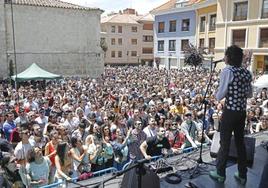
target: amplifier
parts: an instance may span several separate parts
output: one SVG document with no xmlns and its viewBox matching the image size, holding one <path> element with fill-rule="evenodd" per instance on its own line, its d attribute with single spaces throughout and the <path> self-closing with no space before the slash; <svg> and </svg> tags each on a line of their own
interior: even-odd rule
<svg viewBox="0 0 268 188">
<path fill-rule="evenodd" d="M 245 136 L 244 138 L 246 149 L 247 156 L 247 160 L 249 165 L 252 165 L 254 161 L 255 147 L 256 138 L 249 136 Z M 218 151 L 220 147 L 220 132 L 215 132 L 214 134 L 212 143 L 210 153 L 211 157 L 216 158 L 218 153 Z M 231 141 L 229 155 L 229 157 L 233 159 L 237 159 L 237 152 L 234 139 L 234 136 L 232 136 Z"/>
</svg>

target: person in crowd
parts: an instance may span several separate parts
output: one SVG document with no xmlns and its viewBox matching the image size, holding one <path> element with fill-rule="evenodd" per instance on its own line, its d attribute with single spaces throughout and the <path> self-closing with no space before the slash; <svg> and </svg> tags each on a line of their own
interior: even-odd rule
<svg viewBox="0 0 268 188">
<path fill-rule="evenodd" d="M 41 187 L 47 185 L 49 182 L 49 177 L 50 167 L 51 163 L 48 157 L 44 157 L 42 152 L 42 148 L 36 147 L 33 148 L 33 149 L 29 151 L 28 156 L 28 162 L 26 166 L 27 175 L 26 176 L 28 184 L 27 186 L 34 188 L 39 187 Z"/>
<path fill-rule="evenodd" d="M 140 149 L 145 159 L 149 160 L 153 156 L 159 156 L 163 154 L 166 155 L 172 153 L 176 153 L 180 152 L 176 149 L 171 148 L 171 147 L 168 140 L 165 136 L 165 128 L 161 127 L 160 127 L 158 128 L 157 129 L 157 135 L 152 137 L 148 137 L 140 146 Z"/>
<path fill-rule="evenodd" d="M 48 124 L 48 118 L 49 117 L 45 116 L 45 110 L 41 108 L 39 111 L 39 115 L 35 120 L 40 126 L 40 127 L 43 132 L 44 129 L 46 124 Z"/>
<path fill-rule="evenodd" d="M 77 129 L 72 133 L 72 137 L 80 138 L 81 140 L 85 141 L 85 140 L 89 133 L 89 129 L 87 128 L 85 123 L 84 122 L 80 122 L 82 123 L 79 123 L 78 128 L 79 129 Z"/>
<path fill-rule="evenodd" d="M 44 155 L 49 158 L 51 162 L 49 178 L 49 183 L 53 183 L 54 182 L 54 178 L 56 171 L 55 159 L 56 153 L 56 149 L 59 142 L 58 136 L 58 132 L 56 130 L 52 130 L 54 131 L 51 131 L 49 137 L 50 141 L 46 144 L 45 149 L 45 153 Z"/>
<path fill-rule="evenodd" d="M 91 171 L 91 167 L 89 161 L 89 156 L 87 152 L 87 146 L 85 145 L 83 145 L 81 138 L 73 137 L 71 139 L 71 145 L 72 147 L 70 151 L 70 154 L 73 159 L 73 169 L 74 177 L 77 177 L 84 172 L 89 172 Z"/>
<path fill-rule="evenodd" d="M 268 130 L 268 116 L 266 115 L 265 115 L 260 118 L 260 122 L 256 124 L 256 128 L 254 129 L 253 127 L 252 129 L 253 134 L 254 132 L 258 133 L 256 132 L 264 131 Z"/>
<path fill-rule="evenodd" d="M 46 136 L 44 136 L 42 131 L 40 127 L 40 125 L 36 124 L 34 124 L 32 128 L 33 130 L 30 137 L 29 136 L 29 140 L 30 144 L 34 147 L 38 147 L 41 148 L 44 153 L 46 143 L 48 142 L 49 138 Z"/>
<path fill-rule="evenodd" d="M 201 131 L 194 121 L 192 119 L 192 113 L 189 111 L 187 111 L 184 116 L 185 116 L 185 120 L 186 121 L 182 122 L 181 127 L 186 137 L 185 146 L 186 148 L 189 147 L 197 148 L 200 144 L 197 139 L 198 132 L 200 132 Z"/>
<path fill-rule="evenodd" d="M 11 133 L 15 130 L 13 129 L 16 129 L 16 125 L 14 121 L 14 114 L 11 112 L 7 112 L 6 115 L 6 120 L 3 125 L 3 131 L 5 138 L 9 141 L 10 141 L 10 137 Z"/>
<path fill-rule="evenodd" d="M 33 100 L 33 96 L 31 95 L 30 94 L 27 98 L 27 100 L 25 102 L 23 107 L 26 111 L 27 112 L 35 110 L 38 110 L 39 109 L 39 105 Z"/>
<path fill-rule="evenodd" d="M 21 107 L 19 109 L 18 117 L 14 120 L 16 121 L 14 121 L 17 126 L 21 125 L 22 124 L 29 123 L 29 121 L 24 109 Z"/>
<path fill-rule="evenodd" d="M 172 122 L 171 120 L 165 122 L 166 135 L 165 135 L 168 140 L 171 147 L 171 148 L 178 149 L 181 153 L 185 147 L 185 135 L 182 130 L 180 124 L 179 124 L 175 121 Z"/>
<path fill-rule="evenodd" d="M 70 147 L 69 147 L 68 143 L 64 142 L 59 142 L 57 146 L 56 154 L 55 158 L 55 162 L 56 170 L 55 177 L 58 183 L 59 182 L 71 181 L 72 178 L 71 177 L 73 173 L 73 160 L 70 154 L 70 150 L 69 152 Z"/>
<path fill-rule="evenodd" d="M 128 136 L 124 137 L 120 130 L 117 133 L 116 140 L 113 141 L 112 144 L 113 149 L 114 153 L 114 167 L 118 169 L 116 170 L 121 170 L 126 163 L 127 163 L 129 158 L 128 157 L 128 142 L 132 132 L 132 128 L 131 127 L 128 131 L 127 135 Z"/>
<path fill-rule="evenodd" d="M 146 134 L 147 138 L 156 136 L 156 121 L 152 116 L 149 120 L 149 124 L 143 129 L 143 132 Z"/>
<path fill-rule="evenodd" d="M 129 156 L 131 161 L 139 160 L 143 158 L 143 156 L 141 152 L 139 146 L 140 148 L 141 143 L 143 143 L 145 141 L 147 136 L 146 135 L 142 130 L 142 126 L 143 126 L 141 121 L 135 121 L 134 125 L 134 129 L 132 130 L 130 140 L 128 146 L 129 152 Z"/>
</svg>

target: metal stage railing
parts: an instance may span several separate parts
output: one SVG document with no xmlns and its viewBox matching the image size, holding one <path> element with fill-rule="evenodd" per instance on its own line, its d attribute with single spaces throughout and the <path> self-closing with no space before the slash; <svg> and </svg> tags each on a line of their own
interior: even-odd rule
<svg viewBox="0 0 268 188">
<path fill-rule="evenodd" d="M 118 172 L 119 171 L 115 168 L 113 167 L 105 169 L 99 171 L 93 172 L 93 177 L 95 177 L 110 173 Z M 64 184 L 64 182 L 58 182 L 56 183 L 51 184 L 44 186 L 40 187 L 42 188 L 52 188 L 60 186 Z M 182 153 L 188 153 L 193 151 L 194 149 L 193 147 L 189 147 L 184 149 L 183 149 Z M 153 156 L 150 161 L 155 161 L 163 156 Z M 122 170 L 124 170 L 128 167 L 131 162 L 129 162 L 124 165 Z M 75 182 L 78 180 L 78 177 L 74 178 L 71 180 Z M 171 157 L 178 154 L 172 154 L 167 157 Z M 207 144 L 203 144 L 203 146 L 207 146 Z"/>
</svg>

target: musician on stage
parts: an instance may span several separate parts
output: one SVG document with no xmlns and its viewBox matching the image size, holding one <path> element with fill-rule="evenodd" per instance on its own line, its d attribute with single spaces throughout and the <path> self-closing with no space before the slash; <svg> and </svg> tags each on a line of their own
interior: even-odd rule
<svg viewBox="0 0 268 188">
<path fill-rule="evenodd" d="M 246 115 L 247 98 L 252 97 L 252 88 L 251 84 L 252 80 L 252 75 L 246 68 L 242 66 L 243 54 L 243 50 L 235 45 L 231 45 L 233 46 L 228 47 L 225 53 L 225 59 L 226 67 L 222 71 L 220 77 L 220 82 L 218 90 L 216 94 L 216 99 L 220 101 L 225 98 L 225 102 L 222 117 L 220 129 L 220 148 L 217 157 L 216 170 L 210 172 L 210 177 L 220 182 L 224 182 L 226 178 L 226 167 L 232 134 L 234 131 L 235 142 L 237 150 L 238 156 L 238 172 L 235 173 L 234 176 L 240 183 L 244 185 L 247 181 L 247 177 L 246 150 L 244 140 L 244 131 Z"/>
</svg>

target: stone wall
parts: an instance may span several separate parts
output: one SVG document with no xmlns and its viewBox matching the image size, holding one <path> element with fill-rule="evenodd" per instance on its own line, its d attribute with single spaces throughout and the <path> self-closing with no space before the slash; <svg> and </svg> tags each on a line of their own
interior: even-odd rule
<svg viewBox="0 0 268 188">
<path fill-rule="evenodd" d="M 57 8 L 19 5 L 13 5 L 14 13 L 15 36 L 18 73 L 22 72 L 33 63 L 37 63 L 41 67 L 51 72 L 67 76 L 71 76 L 76 75 L 83 76 L 98 77 L 103 73 L 104 69 L 103 53 L 100 47 L 100 10 L 80 10 Z M 5 9 L 6 17 L 6 26 L 7 54 L 9 54 L 9 59 L 14 59 L 13 46 L 12 27 L 10 5 L 6 5 Z"/>
</svg>

